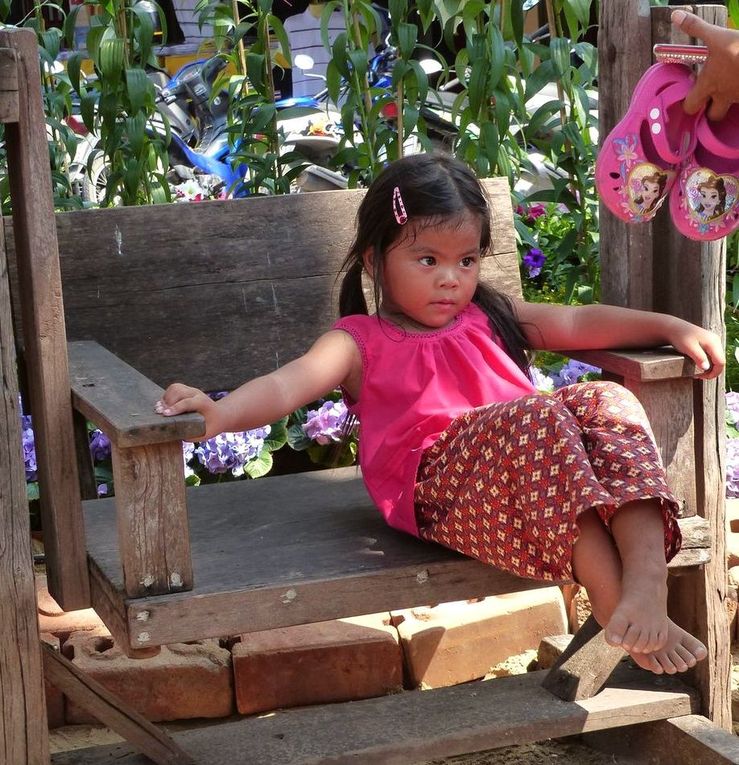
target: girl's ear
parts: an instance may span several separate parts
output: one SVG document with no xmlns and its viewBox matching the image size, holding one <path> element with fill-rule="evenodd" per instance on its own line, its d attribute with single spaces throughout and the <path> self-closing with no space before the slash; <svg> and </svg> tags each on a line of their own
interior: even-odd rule
<svg viewBox="0 0 739 765">
<path fill-rule="evenodd" d="M 370 278 L 374 279 L 374 255 L 373 248 L 370 247 L 365 250 L 362 256 L 364 267 L 370 277 Z"/>
</svg>

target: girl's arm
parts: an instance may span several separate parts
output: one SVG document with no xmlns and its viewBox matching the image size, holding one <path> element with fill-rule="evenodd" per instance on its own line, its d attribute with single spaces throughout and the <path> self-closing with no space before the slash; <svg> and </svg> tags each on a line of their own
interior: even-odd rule
<svg viewBox="0 0 739 765">
<path fill-rule="evenodd" d="M 697 376 L 705 380 L 716 377 L 724 370 L 725 358 L 721 339 L 714 333 L 670 315 L 606 305 L 571 306 L 518 302 L 515 307 L 520 324 L 532 348 L 546 350 L 577 350 L 607 348 L 640 348 L 670 345 L 693 360 L 703 373 Z"/>
<path fill-rule="evenodd" d="M 361 369 L 361 357 L 354 341 L 346 332 L 335 330 L 322 335 L 306 354 L 269 374 L 250 380 L 222 399 L 214 401 L 199 389 L 177 383 L 169 386 L 154 409 L 162 415 L 170 416 L 187 412 L 197 412 L 204 416 L 207 430 L 202 438 L 209 438 L 219 433 L 248 430 L 274 422 L 332 390 L 350 379 L 357 379 Z"/>
</svg>

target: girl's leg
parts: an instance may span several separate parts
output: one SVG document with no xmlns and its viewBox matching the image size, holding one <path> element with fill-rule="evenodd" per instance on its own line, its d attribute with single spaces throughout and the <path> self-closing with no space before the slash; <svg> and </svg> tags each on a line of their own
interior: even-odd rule
<svg viewBox="0 0 739 765">
<path fill-rule="evenodd" d="M 580 535 L 573 548 L 573 569 L 576 579 L 587 589 L 595 618 L 605 629 L 606 640 L 613 645 L 620 645 L 627 650 L 638 665 L 657 674 L 683 672 L 707 656 L 707 652 L 702 643 L 666 617 L 666 583 L 663 596 L 658 582 L 666 582 L 661 512 L 656 503 L 645 502 L 623 508 L 617 530 L 611 537 L 595 510 L 584 511 L 578 518 Z M 652 631 L 656 623 L 658 633 L 664 629 L 664 638 L 655 649 L 644 640 L 644 624 Z M 649 559 L 656 548 L 664 565 L 653 566 Z M 624 560 L 614 540 L 617 535 L 624 550 Z M 659 522 L 659 539 L 656 545 L 656 539 L 654 516 Z M 636 650 L 635 645 L 648 645 L 646 650 Z M 645 537 L 645 545 L 639 537 Z"/>
</svg>

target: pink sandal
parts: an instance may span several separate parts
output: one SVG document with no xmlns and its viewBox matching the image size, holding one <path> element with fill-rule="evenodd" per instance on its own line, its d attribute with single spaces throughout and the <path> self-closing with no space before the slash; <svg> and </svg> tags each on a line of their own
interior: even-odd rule
<svg viewBox="0 0 739 765">
<path fill-rule="evenodd" d="M 644 222 L 652 219 L 673 187 L 680 164 L 692 153 L 695 146 L 695 128 L 697 116 L 689 116 L 682 110 L 682 102 L 693 84 L 691 68 L 677 63 L 659 63 L 649 67 L 635 88 L 628 111 L 603 142 L 595 168 L 595 181 L 601 199 L 611 212 L 622 219 L 631 222 Z"/>
<path fill-rule="evenodd" d="M 688 238 L 705 241 L 718 239 L 729 234 L 739 226 L 739 105 L 734 104 L 722 121 L 712 122 L 702 115 L 696 126 L 697 144 L 693 154 L 683 166 L 670 196 L 670 211 L 676 228 Z"/>
</svg>

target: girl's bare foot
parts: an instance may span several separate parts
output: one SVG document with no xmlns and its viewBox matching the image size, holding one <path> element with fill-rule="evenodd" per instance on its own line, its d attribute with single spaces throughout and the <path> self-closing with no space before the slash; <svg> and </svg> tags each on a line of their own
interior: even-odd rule
<svg viewBox="0 0 739 765">
<path fill-rule="evenodd" d="M 650 653 L 628 652 L 637 665 L 656 674 L 674 674 L 686 671 L 707 657 L 707 651 L 704 645 L 695 637 L 668 619 L 667 640 L 662 648 Z"/>
<path fill-rule="evenodd" d="M 654 573 L 643 570 L 636 576 L 630 576 L 625 570 L 622 585 L 622 596 L 605 627 L 605 639 L 610 645 L 619 646 L 631 654 L 637 653 L 652 654 L 663 649 L 667 645 L 668 633 L 666 569 L 659 566 Z"/>
</svg>

